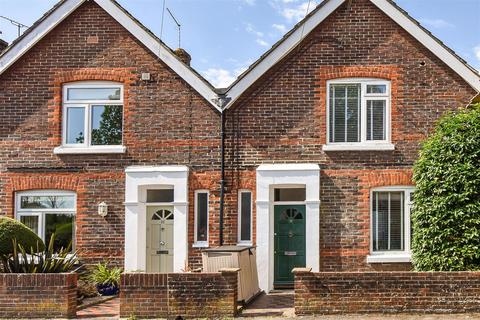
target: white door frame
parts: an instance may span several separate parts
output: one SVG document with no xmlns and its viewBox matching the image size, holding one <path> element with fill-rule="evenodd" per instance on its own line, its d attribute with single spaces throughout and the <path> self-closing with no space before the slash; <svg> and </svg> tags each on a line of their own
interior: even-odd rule
<svg viewBox="0 0 480 320">
<path fill-rule="evenodd" d="M 256 197 L 256 223 L 257 267 L 259 274 L 266 274 L 267 276 L 259 277 L 259 284 L 261 289 L 267 292 L 273 289 L 274 271 L 274 201 L 273 195 L 275 186 L 296 186 L 303 185 L 306 189 L 306 199 L 304 203 L 306 208 L 306 266 L 311 268 L 315 272 L 319 272 L 320 260 L 320 167 L 316 164 L 264 164 L 257 167 L 256 184 L 257 188 Z"/>
<path fill-rule="evenodd" d="M 149 189 L 158 189 L 167 186 L 174 189 L 174 202 L 170 203 L 161 203 L 161 205 L 168 205 L 173 206 L 174 214 L 174 247 L 173 268 L 174 272 L 181 272 L 185 267 L 188 256 L 188 235 L 187 231 L 188 221 L 188 175 L 189 169 L 185 166 L 132 166 L 125 169 L 125 242 L 125 271 L 146 271 L 146 228 L 147 224 L 146 209 L 146 191 Z"/>
</svg>

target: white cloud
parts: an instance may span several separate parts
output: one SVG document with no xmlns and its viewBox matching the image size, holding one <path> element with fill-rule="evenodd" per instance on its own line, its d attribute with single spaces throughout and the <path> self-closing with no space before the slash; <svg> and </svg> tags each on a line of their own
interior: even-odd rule
<svg viewBox="0 0 480 320">
<path fill-rule="evenodd" d="M 257 0 L 242 0 L 242 2 L 250 6 L 251 6 L 255 5 L 256 1 Z"/>
<path fill-rule="evenodd" d="M 288 20 L 286 21 L 293 22 L 297 22 L 301 20 L 310 12 L 315 9 L 316 5 L 317 5 L 316 1 L 311 1 L 309 5 L 309 1 L 307 1 L 293 7 L 285 7 L 281 9 L 280 14 Z"/>
<path fill-rule="evenodd" d="M 436 29 L 449 28 L 453 27 L 455 26 L 451 23 L 445 20 L 441 19 L 429 19 L 425 18 L 423 19 L 419 19 L 420 22 L 425 25 L 429 27 L 438 28 Z"/>
<path fill-rule="evenodd" d="M 283 34 L 287 32 L 287 29 L 285 25 L 281 24 L 273 24 L 272 27 L 279 32 Z"/>
<path fill-rule="evenodd" d="M 236 78 L 248 68 L 247 66 L 242 66 L 237 68 L 232 71 L 221 68 L 210 68 L 202 73 L 205 78 L 217 88 L 222 88 L 227 87 L 236 80 Z"/>
<path fill-rule="evenodd" d="M 264 35 L 263 33 L 256 30 L 254 26 L 250 23 L 246 23 L 246 29 L 245 29 L 248 33 L 253 34 L 258 37 L 263 37 Z"/>
<path fill-rule="evenodd" d="M 480 62 L 480 43 L 478 46 L 474 47 L 474 49 L 473 50 L 478 61 Z"/>
<path fill-rule="evenodd" d="M 265 47 L 269 46 L 269 43 L 262 39 L 258 38 L 256 40 L 257 44 L 261 45 L 259 46 L 263 46 Z"/>
</svg>

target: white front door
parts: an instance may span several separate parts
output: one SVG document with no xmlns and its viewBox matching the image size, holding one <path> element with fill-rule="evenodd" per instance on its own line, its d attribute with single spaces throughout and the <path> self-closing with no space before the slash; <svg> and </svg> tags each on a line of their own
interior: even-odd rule
<svg viewBox="0 0 480 320">
<path fill-rule="evenodd" d="M 174 212 L 173 207 L 157 206 L 147 206 L 147 268 L 146 272 L 173 272 L 174 226 Z"/>
</svg>

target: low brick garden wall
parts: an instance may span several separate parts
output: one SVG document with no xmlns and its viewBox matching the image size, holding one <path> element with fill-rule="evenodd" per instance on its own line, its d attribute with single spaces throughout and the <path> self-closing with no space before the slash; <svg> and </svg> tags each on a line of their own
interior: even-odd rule
<svg viewBox="0 0 480 320">
<path fill-rule="evenodd" d="M 400 312 L 411 313 L 451 313 L 474 312 L 480 311 L 480 272 L 337 272 L 312 273 L 309 269 L 299 268 L 294 270 L 295 278 L 295 311 L 297 315 L 359 313 L 396 313 Z"/>
<path fill-rule="evenodd" d="M 120 317 L 135 316 L 139 318 L 174 318 L 179 315 L 185 318 L 197 317 L 202 318 L 214 317 L 218 318 L 235 316 L 237 308 L 238 269 L 224 269 L 217 273 L 171 273 L 167 274 L 129 273 L 123 274 L 121 278 L 120 297 Z"/>
<path fill-rule="evenodd" d="M 76 314 L 77 300 L 77 275 L 73 273 L 66 273 L 62 274 L 0 274 L 0 318 L 12 319 L 23 318 L 75 318 Z"/>
</svg>

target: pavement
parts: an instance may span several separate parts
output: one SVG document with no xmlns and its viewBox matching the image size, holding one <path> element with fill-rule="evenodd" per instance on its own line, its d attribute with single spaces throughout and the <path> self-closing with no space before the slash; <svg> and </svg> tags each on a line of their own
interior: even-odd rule
<svg viewBox="0 0 480 320">
<path fill-rule="evenodd" d="M 480 320 L 480 313 L 456 314 L 370 314 L 348 315 L 338 315 L 308 316 L 296 317 L 294 313 L 293 302 L 293 291 L 275 291 L 267 295 L 263 294 L 257 298 L 244 309 L 237 319 L 248 318 L 259 320 L 284 320 L 288 319 L 303 320 L 387 320 Z M 119 299 L 115 298 L 106 302 L 77 311 L 77 318 L 85 320 L 108 320 L 119 319 Z"/>
</svg>

